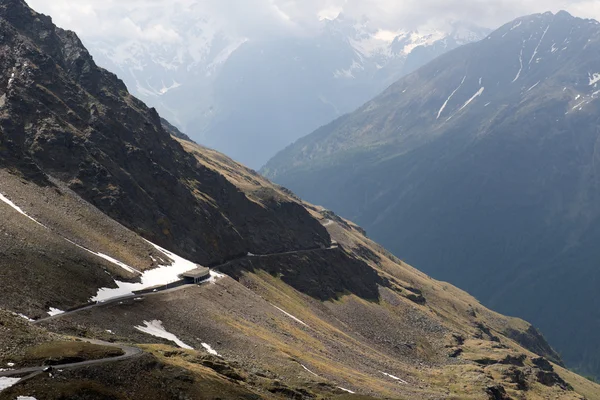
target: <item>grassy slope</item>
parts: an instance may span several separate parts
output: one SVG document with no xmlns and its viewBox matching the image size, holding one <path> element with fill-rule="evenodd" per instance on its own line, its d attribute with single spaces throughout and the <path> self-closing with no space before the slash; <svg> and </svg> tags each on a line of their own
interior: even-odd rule
<svg viewBox="0 0 600 400">
<path fill-rule="evenodd" d="M 332 237 L 348 252 L 367 263 L 390 283 L 379 288 L 380 301 L 368 301 L 352 295 L 341 296 L 338 300 L 322 302 L 296 291 L 278 277 L 259 271 L 240 274 L 239 283 L 227 278 L 215 284 L 147 298 L 143 301 L 112 305 L 53 322 L 52 328 L 59 331 L 103 337 L 109 328 L 119 337 L 145 343 L 155 343 L 160 340 L 137 331 L 134 327 L 148 320 L 161 319 L 167 329 L 195 348 L 201 348 L 203 343 L 210 343 L 226 360 L 244 369 L 277 379 L 292 387 L 312 388 L 320 384 L 345 387 L 366 395 L 402 398 L 428 398 L 485 399 L 487 387 L 502 384 L 510 395 L 534 399 L 554 398 L 569 399 L 582 398 L 575 392 L 562 390 L 557 386 L 544 386 L 536 380 L 531 360 L 536 356 L 503 334 L 509 330 L 526 333 L 531 325 L 521 320 L 503 316 L 486 309 L 472 297 L 448 284 L 436 281 L 398 260 L 365 237 L 358 227 L 333 215 L 325 210 L 305 204 L 315 218 L 322 219 Z M 200 162 L 223 174 L 259 205 L 264 193 L 292 200 L 290 194 L 223 156 L 190 143 L 182 142 L 187 150 L 195 153 Z M 495 363 L 484 365 L 478 360 L 487 359 L 499 361 L 509 356 L 516 357 L 525 355 L 525 366 L 516 368 L 523 372 L 529 390 L 524 393 L 518 390 L 510 375 L 514 366 Z M 556 371 L 587 399 L 599 399 L 600 389 L 597 385 L 555 366 Z M 303 325 L 276 309 L 274 304 L 303 321 Z M 403 384 L 383 375 L 381 371 L 397 376 L 408 383 Z M 459 349 L 463 352 L 458 358 L 449 358 L 448 354 Z"/>
<path fill-rule="evenodd" d="M 47 393 L 50 399 L 87 392 L 91 398 L 124 398 L 154 393 L 155 398 L 168 398 L 178 392 L 196 398 L 214 398 L 217 392 L 228 393 L 231 398 L 274 398 L 289 397 L 344 398 L 344 392 L 338 386 L 353 390 L 365 396 L 430 399 L 487 399 L 486 388 L 501 384 L 509 395 L 529 399 L 581 399 L 578 393 L 591 400 L 600 399 L 598 386 L 557 366 L 556 370 L 577 392 L 563 390 L 558 386 L 544 386 L 536 380 L 532 359 L 536 356 L 502 334 L 508 330 L 526 333 L 531 326 L 525 322 L 489 311 L 472 297 L 448 284 L 436 281 L 398 260 L 364 236 L 359 227 L 309 203 L 304 205 L 351 257 L 362 260 L 380 274 L 382 284 L 378 288 L 379 300 L 367 300 L 350 293 L 340 293 L 336 300 L 320 301 L 285 284 L 280 275 L 265 273 L 257 263 L 255 272 L 239 271 L 238 281 L 226 277 L 216 283 L 148 297 L 141 301 L 123 301 L 49 322 L 48 329 L 62 334 L 149 344 L 142 347 L 151 355 L 118 364 L 117 368 L 101 366 L 68 372 L 55 380 L 39 377 L 7 392 L 9 396 Z M 293 195 L 219 154 L 188 143 L 183 143 L 201 162 L 224 175 L 259 206 L 267 198 L 299 201 Z M 202 343 L 208 343 L 224 357 L 221 361 L 202 352 L 176 350 L 171 343 L 140 332 L 134 327 L 155 319 L 161 320 L 166 328 L 195 349 L 202 349 Z M 528 387 L 528 392 L 519 391 L 511 377 L 514 366 L 496 363 L 509 356 L 516 357 L 525 356 L 525 365 L 515 368 L 521 370 Z M 51 349 L 60 349 L 60 338 L 45 339 L 47 332 L 37 331 L 29 347 L 52 340 Z M 127 378 L 128 386 L 111 385 L 117 375 Z M 298 259 L 281 257 L 278 262 L 294 267 Z M 21 337 L 29 326 L 18 317 L 21 328 L 15 331 Z M 302 323 L 290 318 L 276 306 L 298 318 Z M 381 372 L 400 377 L 405 383 L 392 379 Z M 457 359 L 448 356 L 458 350 L 463 351 Z M 231 371 L 244 379 L 231 379 Z M 482 360 L 496 360 L 484 366 Z"/>
</svg>

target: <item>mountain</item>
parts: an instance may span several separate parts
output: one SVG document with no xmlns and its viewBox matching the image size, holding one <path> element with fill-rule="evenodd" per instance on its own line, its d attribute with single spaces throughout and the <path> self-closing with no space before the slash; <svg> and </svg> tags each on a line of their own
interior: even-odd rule
<svg viewBox="0 0 600 400">
<path fill-rule="evenodd" d="M 599 22 L 575 18 L 564 12 L 527 16 L 505 25 L 483 41 L 450 52 L 403 79 L 353 113 L 343 117 L 300 140 L 277 155 L 264 169 L 266 176 L 291 189 L 307 200 L 330 208 L 362 225 L 371 235 L 398 256 L 422 268 L 437 278 L 449 281 L 473 293 L 483 303 L 508 314 L 521 316 L 539 325 L 570 365 L 600 376 L 599 309 L 596 282 L 600 278 L 598 245 L 600 222 L 599 193 L 600 181 L 597 170 L 598 117 L 600 30 Z"/>
<path fill-rule="evenodd" d="M 161 114 L 191 136 L 194 140 L 223 152 L 237 160 L 257 169 L 280 150 L 302 136 L 339 116 L 356 108 L 404 75 L 449 50 L 463 44 L 482 39 L 489 31 L 457 22 L 445 31 L 407 31 L 389 32 L 373 28 L 367 20 L 357 21 L 342 15 L 333 20 L 322 20 L 319 34 L 310 36 L 273 35 L 268 38 L 245 38 L 230 33 L 198 10 L 174 9 L 171 18 L 177 22 L 179 37 L 172 42 L 158 44 L 133 38 L 119 43 L 95 39 L 86 41 L 99 64 L 119 74 L 136 96 L 158 109 Z"/>
<path fill-rule="evenodd" d="M 599 399 L 599 386 L 563 368 L 561 358 L 530 323 L 491 312 L 466 293 L 431 278 L 404 263 L 367 238 L 361 228 L 327 210 L 312 205 L 221 154 L 188 141 L 153 110 L 129 94 L 121 80 L 96 65 L 75 34 L 55 27 L 50 18 L 34 12 L 21 0 L 0 0 L 0 222 L 0 399 L 32 398 L 47 399 L 293 399 L 454 398 L 492 399 L 523 398 Z"/>
</svg>

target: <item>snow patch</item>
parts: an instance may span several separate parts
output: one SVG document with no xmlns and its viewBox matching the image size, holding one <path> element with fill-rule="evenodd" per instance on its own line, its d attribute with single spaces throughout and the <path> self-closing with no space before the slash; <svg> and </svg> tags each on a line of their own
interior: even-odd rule
<svg viewBox="0 0 600 400">
<path fill-rule="evenodd" d="M 216 72 L 217 68 L 225 63 L 231 56 L 234 52 L 244 44 L 250 40 L 246 38 L 240 38 L 242 39 L 235 40 L 219 53 L 211 63 L 207 67 L 207 76 L 212 76 Z"/>
<path fill-rule="evenodd" d="M 340 386 L 336 387 L 341 390 L 351 394 L 355 394 L 355 392 L 348 389 L 342 388 L 344 387 L 338 387 Z"/>
<path fill-rule="evenodd" d="M 589 77 L 589 86 L 592 86 L 599 82 L 600 82 L 600 73 L 595 73 L 591 74 L 590 72 Z"/>
<path fill-rule="evenodd" d="M 210 354 L 216 356 L 221 357 L 219 353 L 210 346 L 209 344 L 205 343 L 201 343 L 202 347 Z"/>
<path fill-rule="evenodd" d="M 173 334 L 166 331 L 161 320 L 154 320 L 149 322 L 148 321 L 144 321 L 145 326 L 135 326 L 134 328 L 142 332 L 150 335 L 168 340 L 173 342 L 183 349 L 193 350 L 193 348 L 181 341 L 178 337 Z"/>
<path fill-rule="evenodd" d="M 308 325 L 299 319 L 289 313 L 278 307 L 274 305 L 273 306 L 273 307 L 285 314 L 287 316 L 299 323 L 307 327 L 308 327 Z"/>
<path fill-rule="evenodd" d="M 301 367 L 311 374 L 317 377 L 321 377 L 320 376 L 309 369 L 304 365 L 302 364 L 299 365 L 303 366 Z"/>
<path fill-rule="evenodd" d="M 20 317 L 24 319 L 25 319 L 30 322 L 32 322 L 36 321 L 23 314 L 16 314 Z"/>
<path fill-rule="evenodd" d="M 538 81 L 537 83 L 530 87 L 527 91 L 528 92 L 532 90 L 536 87 L 538 86 L 541 81 Z"/>
<path fill-rule="evenodd" d="M 529 66 L 531 66 L 531 64 L 537 54 L 539 48 L 546 34 L 549 29 L 550 25 L 548 25 L 538 43 L 538 44 L 535 49 L 529 62 Z"/>
<path fill-rule="evenodd" d="M 424 35 L 417 32 L 412 32 L 410 35 L 410 42 L 404 47 L 403 52 L 406 55 L 410 54 L 415 48 L 420 47 L 428 47 L 445 38 L 447 35 L 440 31 L 434 31 Z"/>
<path fill-rule="evenodd" d="M 100 288 L 96 296 L 90 300 L 98 302 L 131 295 L 136 291 L 146 289 L 155 286 L 166 285 L 180 280 L 179 275 L 197 268 L 196 264 L 164 249 L 150 242 L 148 242 L 158 250 L 164 254 L 172 261 L 172 265 L 159 265 L 159 267 L 143 272 L 140 277 L 141 282 L 135 283 L 116 281 L 117 288 Z M 210 280 L 215 280 L 223 275 L 212 272 Z"/>
<path fill-rule="evenodd" d="M 207 283 L 216 284 L 217 281 L 225 277 L 225 275 L 217 272 L 213 270 L 211 270 L 210 273 L 210 277 L 207 279 L 199 283 Z"/>
<path fill-rule="evenodd" d="M 98 253 L 92 252 L 94 254 L 114 264 L 119 266 L 127 271 L 131 273 L 141 274 L 142 273 L 138 270 L 127 265 L 122 262 L 102 253 Z"/>
<path fill-rule="evenodd" d="M 45 226 L 27 214 L 19 207 L 11 201 L 6 197 L 0 193 L 0 200 L 4 202 L 20 213 L 39 225 L 45 227 Z"/>
<path fill-rule="evenodd" d="M 336 70 L 334 73 L 334 77 L 337 79 L 342 78 L 349 79 L 353 79 L 355 78 L 354 73 L 354 71 L 357 71 L 364 70 L 364 66 L 360 64 L 355 60 L 354 60 L 351 65 L 348 69 Z"/>
<path fill-rule="evenodd" d="M 575 110 L 581 106 L 585 103 L 585 100 L 582 101 L 572 108 L 572 110 Z"/>
<path fill-rule="evenodd" d="M 58 315 L 63 314 L 66 312 L 59 309 L 50 307 L 49 311 L 47 312 L 50 316 L 54 316 Z"/>
<path fill-rule="evenodd" d="M 512 82 L 514 83 L 514 82 L 518 80 L 521 74 L 523 67 L 523 48 L 521 48 L 520 54 L 519 56 L 520 68 Z"/>
<path fill-rule="evenodd" d="M 159 90 L 159 94 L 162 95 L 163 95 L 170 91 L 179 87 L 181 87 L 181 84 L 174 80 L 172 85 L 168 87 L 163 83 L 163 87 Z"/>
<path fill-rule="evenodd" d="M 395 376 L 388 373 L 387 373 L 380 371 L 380 373 L 390 378 L 400 382 L 400 383 L 404 384 L 408 384 L 409 383 L 400 378 Z"/>
<path fill-rule="evenodd" d="M 31 396 L 18 396 L 16 400 L 38 400 L 35 397 Z"/>
<path fill-rule="evenodd" d="M 438 112 L 437 118 L 435 119 L 439 119 L 442 113 L 446 107 L 451 98 L 452 98 L 457 91 L 461 88 L 465 81 L 467 76 L 465 75 L 462 80 L 460 84 L 450 95 L 443 104 Z"/>
<path fill-rule="evenodd" d="M 21 380 L 20 378 L 19 378 L 0 377 L 0 392 L 13 386 Z"/>
<path fill-rule="evenodd" d="M 80 245 L 69 239 L 65 237 L 63 237 L 66 241 L 89 253 L 106 260 L 124 269 L 129 272 L 141 275 L 142 273 L 138 270 L 127 265 L 122 262 L 104 254 L 95 252 L 85 247 Z"/>
<path fill-rule="evenodd" d="M 512 26 L 514 27 L 511 27 L 510 31 L 511 31 L 521 26 L 522 25 L 522 21 L 517 21 L 519 22 L 515 23 L 516 24 Z"/>
<path fill-rule="evenodd" d="M 474 100 L 481 95 L 484 91 L 485 87 L 482 87 L 458 110 L 461 111 L 465 108 Z"/>
</svg>

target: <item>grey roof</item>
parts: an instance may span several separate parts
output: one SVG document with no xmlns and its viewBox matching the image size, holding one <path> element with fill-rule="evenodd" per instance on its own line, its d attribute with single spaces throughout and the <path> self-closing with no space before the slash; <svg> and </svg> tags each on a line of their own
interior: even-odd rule
<svg viewBox="0 0 600 400">
<path fill-rule="evenodd" d="M 210 271 L 210 269 L 205 267 L 199 267 L 195 269 L 181 274 L 180 276 L 182 277 L 191 278 L 198 278 L 203 277 L 209 275 Z"/>
</svg>

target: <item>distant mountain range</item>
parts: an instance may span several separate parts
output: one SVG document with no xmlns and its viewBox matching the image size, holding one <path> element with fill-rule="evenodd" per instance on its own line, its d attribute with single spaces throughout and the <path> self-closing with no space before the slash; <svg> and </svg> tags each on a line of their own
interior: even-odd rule
<svg viewBox="0 0 600 400">
<path fill-rule="evenodd" d="M 87 44 L 98 63 L 121 76 L 131 91 L 149 105 L 156 107 L 162 115 L 199 142 L 216 149 L 254 168 L 259 168 L 278 151 L 302 136 L 361 105 L 401 77 L 447 51 L 464 44 L 482 39 L 490 31 L 465 24 L 456 23 L 445 31 L 412 32 L 400 30 L 393 32 L 374 29 L 368 21 L 357 21 L 340 15 L 335 20 L 322 20 L 319 35 L 306 37 L 273 37 L 269 39 L 244 38 L 229 33 L 208 16 L 203 19 L 193 20 L 181 10 L 173 13 L 172 18 L 177 18 L 179 38 L 173 42 L 157 44 L 134 39 L 123 42 L 90 39 Z"/>
<path fill-rule="evenodd" d="M 446 280 L 474 293 L 484 304 L 530 320 L 540 326 L 570 365 L 600 376 L 600 298 L 597 291 L 600 278 L 600 159 L 598 150 L 600 138 L 600 23 L 558 12 L 521 17 L 489 35 L 487 39 L 449 52 L 392 85 L 382 94 L 355 111 L 301 139 L 271 160 L 263 170 L 266 176 L 287 187 L 309 201 L 320 204 L 358 222 L 373 237 L 395 253 L 439 279 Z"/>
</svg>

